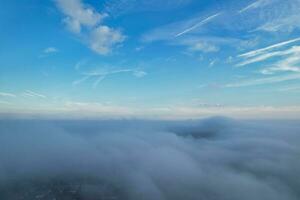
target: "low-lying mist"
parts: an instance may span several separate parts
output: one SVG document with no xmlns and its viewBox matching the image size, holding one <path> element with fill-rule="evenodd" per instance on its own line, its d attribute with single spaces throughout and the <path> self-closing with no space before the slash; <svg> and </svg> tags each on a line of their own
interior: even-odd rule
<svg viewBox="0 0 300 200">
<path fill-rule="evenodd" d="M 157 200 L 288 200 L 300 200 L 300 121 L 240 121 L 224 118 L 211 118 L 203 120 L 170 122 L 165 121 L 119 120 L 104 120 L 100 121 L 84 120 L 55 121 L 47 120 L 0 120 L 0 199 L 6 200 L 23 199 L 27 200 L 38 199 L 74 199 L 93 200 L 104 199 Z"/>
</svg>

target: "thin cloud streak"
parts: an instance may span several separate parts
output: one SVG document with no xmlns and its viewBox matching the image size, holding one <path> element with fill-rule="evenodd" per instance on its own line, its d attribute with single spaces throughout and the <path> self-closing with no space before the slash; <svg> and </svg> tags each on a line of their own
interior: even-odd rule
<svg viewBox="0 0 300 200">
<path fill-rule="evenodd" d="M 141 70 L 135 69 L 122 69 L 118 70 L 96 70 L 88 72 L 84 72 L 80 74 L 84 77 L 80 79 L 73 82 L 74 87 L 75 86 L 80 84 L 91 78 L 96 78 L 96 79 L 93 84 L 93 88 L 96 88 L 99 84 L 101 82 L 106 78 L 111 75 L 115 74 L 126 73 L 132 73 L 135 77 L 140 78 L 141 78 L 148 74 L 147 73 Z"/>
<path fill-rule="evenodd" d="M 259 54 L 261 54 L 267 51 L 269 51 L 276 48 L 279 48 L 286 45 L 296 42 L 300 41 L 300 37 L 286 41 L 275 44 L 264 48 L 262 48 L 255 50 L 245 53 L 238 55 L 238 57 L 251 57 L 255 56 Z"/>
<path fill-rule="evenodd" d="M 47 98 L 45 95 L 41 94 L 35 92 L 30 90 L 26 90 L 23 94 L 23 96 L 33 97 L 42 98 Z"/>
<path fill-rule="evenodd" d="M 43 53 L 48 54 L 55 53 L 59 51 L 57 48 L 53 47 L 49 47 L 45 49 L 44 49 Z"/>
<path fill-rule="evenodd" d="M 250 10 L 260 8 L 265 6 L 273 2 L 272 0 L 259 0 L 255 1 L 254 3 L 252 3 L 244 8 L 238 11 L 240 14 Z"/>
<path fill-rule="evenodd" d="M 297 52 L 274 64 L 270 67 L 264 68 L 266 69 L 261 70 L 261 73 L 266 74 L 272 74 L 276 72 L 300 72 L 299 61 L 300 63 L 300 52 Z"/>
<path fill-rule="evenodd" d="M 11 103 L 7 101 L 0 100 L 0 106 L 1 104 L 6 105 L 11 105 Z"/>
<path fill-rule="evenodd" d="M 219 16 L 220 14 L 221 16 L 221 12 L 219 13 L 218 13 L 209 17 L 208 17 L 200 22 L 196 24 L 189 28 L 188 28 L 181 32 L 177 34 L 176 34 L 174 38 L 176 38 L 185 34 L 192 31 L 193 30 L 205 24 L 215 18 Z"/>
<path fill-rule="evenodd" d="M 0 97 L 10 97 L 14 98 L 17 96 L 15 94 L 3 92 L 0 92 Z"/>
<path fill-rule="evenodd" d="M 237 65 L 235 66 L 240 67 L 251 64 L 267 60 L 271 58 L 283 56 L 294 54 L 299 54 L 300 52 L 300 46 L 294 46 L 286 50 L 280 51 L 275 51 L 271 52 L 267 51 L 268 52 L 258 54 L 257 56 L 251 56 L 251 58 L 246 60 L 242 62 L 237 64 Z"/>
<path fill-rule="evenodd" d="M 297 80 L 300 79 L 300 73 L 296 73 L 296 74 L 285 75 L 269 77 L 267 78 L 253 79 L 251 80 L 241 81 L 237 83 L 233 83 L 227 84 L 223 87 L 228 88 L 234 88 L 243 87 L 260 85 L 276 83 L 293 80 Z"/>
<path fill-rule="evenodd" d="M 273 106 L 259 105 L 255 106 L 247 105 L 236 106 L 232 105 L 212 104 L 184 105 L 165 105 L 149 107 L 142 107 L 96 102 L 89 102 L 67 101 L 58 107 L 49 109 L 38 110 L 35 108 L 28 108 L 19 110 L 0 112 L 0 117 L 6 114 L 19 118 L 42 119 L 40 118 L 49 119 L 114 119 L 127 118 L 152 119 L 156 120 L 161 119 L 175 120 L 182 119 L 198 119 L 203 117 L 222 116 L 234 117 L 250 119 L 251 118 L 271 119 L 282 118 L 299 119 L 300 115 L 300 107 L 296 105 L 294 106 Z"/>
<path fill-rule="evenodd" d="M 300 92 L 300 85 L 296 85 L 296 87 L 294 84 L 293 86 L 289 86 L 278 89 L 277 91 L 284 92 L 291 92 L 289 91 L 296 92 Z"/>
</svg>

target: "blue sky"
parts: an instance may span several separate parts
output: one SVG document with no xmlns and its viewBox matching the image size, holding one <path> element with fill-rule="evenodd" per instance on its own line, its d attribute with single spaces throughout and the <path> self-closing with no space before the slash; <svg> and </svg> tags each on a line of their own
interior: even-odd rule
<svg viewBox="0 0 300 200">
<path fill-rule="evenodd" d="M 0 27 L 0 112 L 12 114 L 38 114 L 79 117 L 114 117 L 193 118 L 216 115 L 253 118 L 261 117 L 296 118 L 300 117 L 300 24 L 300 0 L 244 0 L 240 1 L 230 0 L 164 0 L 52 0 L 48 1 L 28 0 L 1 0 Z"/>
</svg>

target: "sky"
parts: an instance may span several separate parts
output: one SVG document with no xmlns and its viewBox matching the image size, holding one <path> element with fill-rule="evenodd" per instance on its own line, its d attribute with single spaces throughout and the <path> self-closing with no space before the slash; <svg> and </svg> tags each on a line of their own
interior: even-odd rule
<svg viewBox="0 0 300 200">
<path fill-rule="evenodd" d="M 95 117 L 180 118 L 194 118 L 218 115 L 249 118 L 300 118 L 300 28 L 300 0 L 294 0 L 163 0 L 51 0 L 47 1 L 29 0 L 0 0 L 0 113 L 4 116 L 14 116 L 43 115 L 59 117 Z"/>
</svg>

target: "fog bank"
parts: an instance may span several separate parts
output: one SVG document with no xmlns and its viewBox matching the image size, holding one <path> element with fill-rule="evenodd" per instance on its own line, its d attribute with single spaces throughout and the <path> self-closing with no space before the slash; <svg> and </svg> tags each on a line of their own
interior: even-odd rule
<svg viewBox="0 0 300 200">
<path fill-rule="evenodd" d="M 28 181 L 31 188 L 36 184 L 45 184 L 50 180 L 57 180 L 76 183 L 80 182 L 80 194 L 77 199 L 110 199 L 101 196 L 102 186 L 109 187 L 115 199 L 150 200 L 241 200 L 296 200 L 300 198 L 300 121 L 240 121 L 224 118 L 212 118 L 203 120 L 170 122 L 166 121 L 120 120 L 87 121 L 73 120 L 66 121 L 34 120 L 0 120 L 0 195 L 1 199 L 18 199 L 13 193 L 14 184 L 21 184 L 19 191 L 29 186 L 23 183 Z M 39 199 L 48 199 L 45 195 Z"/>
</svg>

